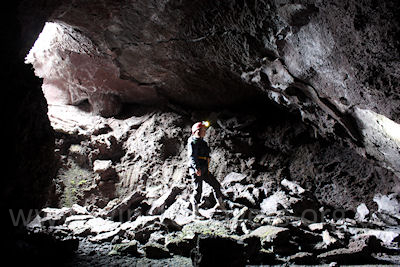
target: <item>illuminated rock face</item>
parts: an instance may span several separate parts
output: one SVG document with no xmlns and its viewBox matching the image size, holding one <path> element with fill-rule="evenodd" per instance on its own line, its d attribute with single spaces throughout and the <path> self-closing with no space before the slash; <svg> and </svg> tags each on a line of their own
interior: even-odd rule
<svg viewBox="0 0 400 267">
<path fill-rule="evenodd" d="M 58 55 L 58 63 L 72 74 L 64 79 L 75 86 L 67 90 L 82 91 L 89 95 L 94 91 L 111 92 L 120 96 L 126 102 L 140 102 L 159 97 L 153 90 L 158 89 L 166 98 L 185 104 L 209 105 L 228 104 L 251 95 L 249 91 L 277 92 L 278 96 L 287 98 L 292 106 L 302 109 L 304 118 L 314 119 L 326 113 L 311 115 L 320 112 L 324 104 L 337 113 L 347 111 L 353 105 L 361 105 L 399 122 L 398 62 L 395 36 L 399 25 L 395 15 L 396 5 L 387 1 L 384 5 L 376 6 L 372 3 L 359 7 L 356 3 L 334 4 L 321 2 L 308 5 L 277 3 L 273 1 L 259 1 L 255 4 L 231 1 L 225 4 L 210 1 L 194 4 L 190 1 L 156 1 L 143 3 L 138 0 L 123 4 L 105 0 L 101 4 L 82 1 L 71 3 L 65 0 L 52 14 L 49 19 L 64 24 L 56 30 L 60 33 L 49 52 Z M 313 91 L 308 93 L 296 82 L 311 86 Z M 309 111 L 308 102 L 314 103 L 314 112 Z M 243 78 L 251 72 L 257 77 L 250 79 Z M 397 105 L 386 105 L 388 98 Z M 134 95 L 148 94 L 142 98 Z M 322 103 L 315 103 L 317 97 Z M 43 63 L 39 57 L 37 63 Z"/>
<path fill-rule="evenodd" d="M 91 40 L 79 32 L 67 26 L 63 26 L 56 23 L 46 23 L 42 32 L 26 59 L 26 63 L 31 63 L 35 70 L 35 74 L 39 77 L 43 78 L 43 90 L 47 99 L 50 104 L 71 104 L 75 105 L 87 100 L 92 106 L 95 112 L 106 117 L 120 113 L 121 101 L 126 102 L 153 103 L 157 92 L 152 88 L 145 89 L 134 82 L 120 78 L 119 70 L 113 62 L 111 57 L 101 54 Z"/>
<path fill-rule="evenodd" d="M 390 138 L 392 132 L 378 134 L 388 148 L 375 145 L 369 129 L 383 130 L 372 125 L 376 122 L 365 119 L 360 109 L 382 115 L 398 123 L 400 100 L 399 83 L 399 52 L 396 48 L 399 22 L 395 14 L 399 6 L 389 0 L 380 6 L 370 2 L 359 6 L 356 1 L 342 4 L 324 1 L 306 5 L 281 3 L 277 1 L 231 1 L 224 3 L 209 1 L 194 4 L 190 1 L 133 1 L 121 4 L 114 1 L 93 2 L 81 1 L 76 2 L 64 1 L 59 6 L 48 7 L 49 19 L 60 24 L 53 24 L 53 37 L 50 43 L 43 41 L 45 49 L 39 47 L 28 56 L 27 61 L 33 64 L 37 75 L 44 78 L 44 90 L 49 99 L 76 105 L 87 99 L 95 112 L 106 117 L 116 115 L 124 103 L 135 103 L 148 104 L 172 102 L 191 107 L 212 107 L 240 106 L 246 101 L 251 102 L 256 98 L 262 97 L 301 115 L 302 120 L 311 125 L 319 135 L 333 139 L 342 139 L 358 147 L 365 146 L 368 154 L 383 161 L 385 165 L 399 174 L 398 158 L 399 140 Z"/>
</svg>

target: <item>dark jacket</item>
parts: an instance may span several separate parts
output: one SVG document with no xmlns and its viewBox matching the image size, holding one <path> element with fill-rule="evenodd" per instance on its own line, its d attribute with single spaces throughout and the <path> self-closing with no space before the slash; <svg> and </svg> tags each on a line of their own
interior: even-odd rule
<svg viewBox="0 0 400 267">
<path fill-rule="evenodd" d="M 194 171 L 200 169 L 205 171 L 208 167 L 208 162 L 207 158 L 211 157 L 210 156 L 210 149 L 206 141 L 202 138 L 191 136 L 188 140 L 187 148 L 188 150 L 189 169 L 191 173 L 196 172 Z"/>
</svg>

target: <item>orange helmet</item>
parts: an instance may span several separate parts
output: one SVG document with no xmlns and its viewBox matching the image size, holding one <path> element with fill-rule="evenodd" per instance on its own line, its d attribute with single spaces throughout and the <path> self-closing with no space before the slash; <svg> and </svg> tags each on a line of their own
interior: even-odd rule
<svg viewBox="0 0 400 267">
<path fill-rule="evenodd" d="M 192 127 L 192 135 L 198 130 L 203 127 L 205 128 L 209 127 L 209 122 L 207 121 L 202 121 L 204 122 L 199 122 L 195 123 Z"/>
</svg>

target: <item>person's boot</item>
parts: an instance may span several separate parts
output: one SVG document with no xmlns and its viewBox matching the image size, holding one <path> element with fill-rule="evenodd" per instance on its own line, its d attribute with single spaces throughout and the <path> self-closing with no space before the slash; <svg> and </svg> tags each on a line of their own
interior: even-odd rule
<svg viewBox="0 0 400 267">
<path fill-rule="evenodd" d="M 217 208 L 219 208 L 221 210 L 226 211 L 227 209 L 225 204 L 222 198 L 220 197 L 218 198 L 217 199 L 217 203 L 218 201 Z"/>
<path fill-rule="evenodd" d="M 198 204 L 196 203 L 197 204 L 193 204 L 193 216 L 196 217 L 203 217 L 199 211 Z"/>
</svg>

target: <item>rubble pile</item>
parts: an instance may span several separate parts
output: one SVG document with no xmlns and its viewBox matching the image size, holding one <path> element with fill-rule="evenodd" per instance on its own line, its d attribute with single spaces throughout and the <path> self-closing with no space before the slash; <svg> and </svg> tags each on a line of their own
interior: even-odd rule
<svg viewBox="0 0 400 267">
<path fill-rule="evenodd" d="M 327 145 L 322 141 L 314 138 L 307 127 L 298 122 L 284 121 L 250 112 L 239 115 L 225 110 L 213 113 L 201 112 L 188 114 L 180 110 L 151 111 L 143 107 L 134 107 L 119 118 L 102 118 L 70 106 L 49 106 L 49 116 L 56 133 L 56 150 L 60 160 L 60 169 L 54 181 L 52 198 L 45 209 L 41 210 L 27 227 L 32 234 L 46 234 L 61 242 L 75 242 L 70 264 L 120 266 L 127 264 L 189 266 L 235 266 L 267 264 L 323 264 L 327 263 L 350 264 L 399 263 L 400 205 L 396 194 L 382 189 L 385 183 L 393 182 L 393 176 L 372 162 L 356 161 L 355 154 L 349 155 L 343 145 L 343 152 L 333 147 L 342 145 L 337 143 Z M 186 144 L 192 122 L 206 117 L 213 123 L 207 132 L 206 139 L 212 148 L 210 170 L 221 184 L 227 210 L 219 210 L 210 186 L 205 183 L 200 208 L 201 217 L 192 216 L 192 187 L 187 168 Z M 320 158 L 321 149 L 329 155 L 330 164 L 322 165 L 327 158 Z M 375 169 L 375 176 L 363 177 L 363 170 Z"/>
<path fill-rule="evenodd" d="M 300 202 L 307 202 L 307 191 L 297 184 L 284 179 L 280 185 L 280 189 L 257 205 L 238 203 L 230 196 L 226 201 L 231 208 L 226 211 L 221 211 L 213 207 L 199 209 L 203 217 L 192 217 L 190 202 L 185 197 L 178 194 L 172 203 L 168 198 L 170 192 L 161 198 L 164 202 L 159 204 L 169 206 L 161 214 L 155 215 L 146 214 L 134 215 L 126 221 L 118 221 L 115 212 L 126 212 L 126 205 L 120 205 L 112 212 L 106 208 L 90 212 L 84 207 L 75 204 L 70 208 L 44 208 L 27 227 L 34 233 L 45 233 L 65 242 L 79 239 L 79 246 L 70 264 L 104 264 L 115 266 L 132 263 L 144 264 L 144 260 L 162 265 L 167 263 L 185 266 L 241 266 L 248 264 L 328 264 L 334 262 L 341 264 L 400 264 L 400 224 L 399 203 L 390 211 L 384 208 L 366 215 L 365 204 L 361 204 L 354 218 L 348 218 L 343 210 L 327 211 L 325 207 L 304 209 L 300 217 L 297 208 Z M 231 177 L 244 177 L 240 173 L 231 173 L 225 177 L 223 193 L 229 196 L 232 186 L 239 185 L 244 186 L 243 195 L 254 196 L 255 189 Z M 145 202 L 145 199 L 134 192 L 126 203 Z M 382 205 L 381 199 L 391 196 L 381 196 L 376 198 L 377 204 Z M 312 219 L 308 219 L 308 214 L 313 214 Z"/>
</svg>

